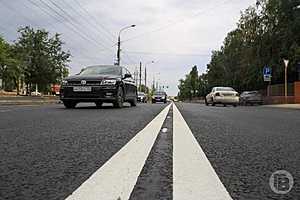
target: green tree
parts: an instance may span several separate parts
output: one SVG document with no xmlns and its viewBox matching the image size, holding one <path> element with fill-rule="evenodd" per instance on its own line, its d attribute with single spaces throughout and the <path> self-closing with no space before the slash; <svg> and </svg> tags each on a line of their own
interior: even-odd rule
<svg viewBox="0 0 300 200">
<path fill-rule="evenodd" d="M 57 83 L 61 81 L 68 73 L 68 63 L 70 60 L 70 53 L 63 51 L 62 47 L 63 43 L 60 38 L 60 34 L 55 34 L 52 38 L 47 31 L 43 30 L 35 30 L 29 27 L 19 29 L 20 36 L 15 45 L 15 49 L 16 55 L 22 62 L 25 82 L 31 89 L 31 85 L 36 84 L 38 85 L 41 91 L 45 92 L 49 89 L 49 85 L 53 83 Z"/>
<path fill-rule="evenodd" d="M 0 37 L 0 76 L 2 79 L 4 87 L 2 87 L 6 90 L 10 91 L 16 88 L 17 90 L 17 94 L 19 94 L 19 85 L 21 77 L 22 71 L 20 62 L 15 56 L 14 46 L 7 43 L 4 39 Z"/>
<path fill-rule="evenodd" d="M 296 65 L 299 61 L 300 32 L 300 9 L 296 9 L 300 5 L 300 0 L 258 0 L 255 6 L 251 6 L 242 13 L 236 29 L 228 33 L 220 50 L 212 52 L 212 57 L 210 62 L 207 66 L 207 83 L 210 88 L 214 86 L 221 85 L 231 86 L 238 90 L 244 90 L 261 89 L 265 87 L 265 83 L 263 81 L 262 70 L 265 65 L 269 66 L 273 68 L 272 83 L 282 83 L 284 78 L 283 73 L 284 69 L 283 62 L 283 58 L 287 58 L 290 60 L 289 75 L 289 81 L 296 81 Z"/>
</svg>

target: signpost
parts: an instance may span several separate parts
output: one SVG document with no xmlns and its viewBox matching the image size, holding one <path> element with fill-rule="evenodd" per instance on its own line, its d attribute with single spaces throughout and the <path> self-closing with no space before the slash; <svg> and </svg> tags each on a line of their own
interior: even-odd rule
<svg viewBox="0 0 300 200">
<path fill-rule="evenodd" d="M 271 82 L 271 80 L 272 74 L 271 76 L 272 72 L 272 69 L 270 67 L 266 66 L 263 68 L 263 74 L 265 83 L 266 82 Z"/>
<path fill-rule="evenodd" d="M 269 83 L 267 89 L 267 96 L 270 96 L 270 88 L 272 73 L 272 69 L 270 67 L 266 66 L 263 68 L 263 71 L 264 81 Z"/>
</svg>

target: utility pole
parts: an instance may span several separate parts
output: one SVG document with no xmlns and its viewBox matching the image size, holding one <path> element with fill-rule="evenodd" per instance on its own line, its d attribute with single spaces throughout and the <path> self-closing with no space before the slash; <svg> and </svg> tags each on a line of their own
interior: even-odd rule
<svg viewBox="0 0 300 200">
<path fill-rule="evenodd" d="M 146 90 L 147 90 L 147 74 L 146 65 L 145 68 L 145 73 L 144 71 L 145 75 L 144 73 L 145 77 L 145 81 L 144 79 L 145 83 L 144 81 L 145 89 Z M 147 91 L 145 91 L 146 92 L 147 94 Z"/>
<path fill-rule="evenodd" d="M 155 90 L 155 76 L 153 76 L 153 80 L 152 89 Z"/>
<path fill-rule="evenodd" d="M 118 37 L 118 41 L 117 56 L 117 63 L 116 61 L 115 65 L 120 65 L 120 59 L 121 45 L 121 32 L 125 30 L 136 26 L 137 25 L 129 25 L 131 26 L 127 26 L 123 28 L 119 31 Z"/>
<path fill-rule="evenodd" d="M 140 62 L 139 76 L 139 91 L 141 91 L 142 79 L 142 62 Z"/>
<path fill-rule="evenodd" d="M 118 44 L 117 57 L 117 63 L 115 64 L 120 65 L 120 54 L 121 48 L 120 50 L 121 43 L 120 39 L 120 35 L 119 33 L 118 40 Z"/>
</svg>

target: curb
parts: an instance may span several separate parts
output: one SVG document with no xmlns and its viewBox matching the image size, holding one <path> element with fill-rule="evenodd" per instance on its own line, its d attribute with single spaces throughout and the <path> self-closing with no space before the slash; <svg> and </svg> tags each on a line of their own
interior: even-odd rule
<svg viewBox="0 0 300 200">
<path fill-rule="evenodd" d="M 57 104 L 61 102 L 59 100 L 49 101 L 29 101 L 31 100 L 25 101 L 27 100 L 19 101 L 14 101 L 0 100 L 0 105 L 37 105 L 52 104 Z"/>
</svg>

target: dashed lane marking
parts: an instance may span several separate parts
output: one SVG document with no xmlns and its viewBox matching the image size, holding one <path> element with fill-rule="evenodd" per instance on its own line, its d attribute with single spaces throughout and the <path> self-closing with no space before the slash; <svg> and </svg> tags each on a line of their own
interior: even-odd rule
<svg viewBox="0 0 300 200">
<path fill-rule="evenodd" d="M 160 131 L 171 105 L 169 105 L 159 114 L 142 130 L 132 139 L 118 152 L 111 158 L 88 179 L 74 192 L 66 200 L 118 200 L 116 199 L 125 200 L 129 199 L 131 193 L 148 156 Z"/>
<path fill-rule="evenodd" d="M 162 128 L 161 132 L 162 131 L 164 133 L 165 133 L 169 130 L 166 128 Z"/>
<path fill-rule="evenodd" d="M 177 108 L 175 104 L 173 104 L 173 199 L 176 200 L 232 200 L 229 194 L 217 175 L 206 156 L 202 149 L 194 137 L 191 131 L 186 122 Z"/>
</svg>

